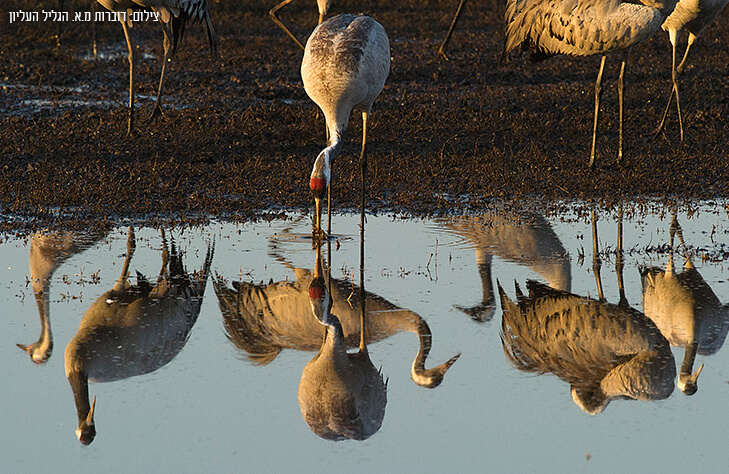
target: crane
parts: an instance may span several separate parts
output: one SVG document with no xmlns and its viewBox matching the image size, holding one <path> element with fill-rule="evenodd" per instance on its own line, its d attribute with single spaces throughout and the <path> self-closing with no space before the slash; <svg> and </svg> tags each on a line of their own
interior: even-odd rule
<svg viewBox="0 0 729 474">
<path fill-rule="evenodd" d="M 150 116 L 150 121 L 162 113 L 161 102 L 166 66 L 174 54 L 178 41 L 182 38 L 187 21 L 204 22 L 211 52 L 213 56 L 217 56 L 215 35 L 210 17 L 207 0 L 97 0 L 101 5 L 111 11 L 117 12 L 123 28 L 128 48 L 129 74 L 129 103 L 128 134 L 132 134 L 134 121 L 134 82 L 135 46 L 129 29 L 133 24 L 127 13 L 131 10 L 138 11 L 151 11 L 158 14 L 158 19 L 162 27 L 164 35 L 164 54 L 155 108 Z"/>
<path fill-rule="evenodd" d="M 383 89 L 390 67 L 390 54 L 389 41 L 385 28 L 371 17 L 364 15 L 343 14 L 331 18 L 318 26 L 307 41 L 301 67 L 301 74 L 306 92 L 322 111 L 326 119 L 327 145 L 316 158 L 311 175 L 310 186 L 315 198 L 316 214 L 313 230 L 314 237 L 321 237 L 323 233 L 321 227 L 321 200 L 326 189 L 328 193 L 328 209 L 331 216 L 330 186 L 332 161 L 340 152 L 351 112 L 355 109 L 361 110 L 363 122 L 363 135 L 360 161 L 364 167 L 366 163 L 365 149 L 368 117 L 373 103 Z M 331 232 L 331 217 L 329 218 L 328 234 Z"/>
<path fill-rule="evenodd" d="M 601 83 L 607 52 L 622 52 L 622 62 L 618 82 L 620 126 L 619 133 L 618 163 L 623 159 L 623 81 L 628 50 L 633 46 L 649 38 L 658 31 L 666 18 L 674 9 L 677 0 L 660 0 L 653 2 L 646 0 L 639 4 L 613 0 L 507 0 L 505 15 L 506 22 L 505 41 L 502 57 L 502 64 L 508 60 L 510 52 L 520 46 L 522 50 L 532 50 L 532 60 L 536 61 L 560 54 L 576 56 L 603 55 L 595 86 L 595 106 L 592 145 L 589 167 L 594 167 L 597 128 L 601 93 Z"/>
<path fill-rule="evenodd" d="M 668 32 L 669 38 L 672 45 L 672 78 L 673 84 L 667 105 L 659 125 L 654 133 L 656 137 L 663 129 L 665 122 L 674 95 L 675 93 L 676 100 L 681 142 L 684 137 L 678 90 L 678 76 L 684 69 L 690 48 L 702 30 L 715 19 L 721 10 L 725 7 L 729 0 L 679 0 L 675 8 L 662 25 L 662 29 Z M 687 46 L 680 64 L 676 67 L 676 49 L 678 32 L 685 28 L 689 33 Z"/>
</svg>

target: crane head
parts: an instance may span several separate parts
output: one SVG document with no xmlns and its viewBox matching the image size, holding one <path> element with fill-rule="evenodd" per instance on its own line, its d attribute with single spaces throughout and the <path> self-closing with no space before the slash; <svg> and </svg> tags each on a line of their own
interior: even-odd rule
<svg viewBox="0 0 729 474">
<path fill-rule="evenodd" d="M 310 187 L 314 195 L 315 199 L 321 199 L 330 184 L 331 177 L 330 166 L 331 157 L 329 151 L 325 149 L 320 153 L 316 159 L 312 170 L 310 182 Z"/>
</svg>

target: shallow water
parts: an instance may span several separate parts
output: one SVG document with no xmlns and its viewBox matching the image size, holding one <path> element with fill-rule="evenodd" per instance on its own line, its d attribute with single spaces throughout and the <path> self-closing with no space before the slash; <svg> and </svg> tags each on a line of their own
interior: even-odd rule
<svg viewBox="0 0 729 474">
<path fill-rule="evenodd" d="M 657 400 L 612 400 L 599 414 L 589 415 L 572 398 L 568 381 L 604 370 L 598 363 L 567 373 L 554 367 L 542 376 L 517 369 L 507 360 L 500 336 L 503 315 L 497 281 L 510 299 L 516 298 L 515 281 L 526 295 L 530 279 L 597 301 L 591 220 L 571 212 L 561 215 L 491 213 L 450 219 L 412 220 L 370 215 L 366 227 L 365 270 L 367 346 L 372 365 L 387 381 L 387 404 L 365 441 L 332 442 L 318 437 L 304 421 L 297 392 L 305 366 L 316 354 L 324 329 L 314 316 L 308 290 L 318 256 L 309 238 L 310 218 L 293 215 L 290 219 L 243 225 L 216 223 L 196 229 L 161 231 L 148 228 L 134 228 L 136 246 L 129 264 L 132 285 L 139 271 L 154 286 L 162 266 L 162 249 L 166 241 L 171 263 L 178 250 L 188 272 L 203 268 L 208 248 L 215 249 L 200 307 L 188 306 L 183 319 L 160 317 L 153 303 L 147 307 L 134 339 L 118 339 L 110 345 L 101 331 L 94 333 L 95 353 L 120 351 L 93 370 L 116 381 L 89 384 L 89 396 L 96 397 L 94 442 L 85 448 L 75 436 L 77 420 L 73 393 L 64 372 L 64 349 L 75 334 L 93 327 L 90 308 L 120 305 L 123 298 L 107 294 L 121 274 L 127 252 L 128 228 L 120 228 L 103 235 L 56 234 L 19 240 L 8 235 L 1 244 L 3 259 L 0 290 L 8 324 L 2 334 L 1 386 L 4 465 L 12 470 L 22 468 L 60 472 L 101 469 L 113 472 L 161 468 L 165 471 L 313 471 L 336 471 L 449 470 L 482 471 L 485 465 L 497 472 L 719 471 L 725 464 L 723 433 L 729 417 L 723 405 L 729 393 L 729 357 L 723 347 L 729 323 L 729 281 L 727 274 L 729 221 L 725 207 L 705 205 L 699 212 L 679 213 L 673 260 L 677 274 L 688 274 L 683 262 L 693 262 L 691 289 L 705 311 L 693 321 L 657 316 L 655 326 L 644 315 L 625 317 L 613 306 L 581 300 L 579 308 L 600 304 L 609 315 L 587 316 L 598 332 L 579 327 L 585 345 L 613 355 L 602 365 L 627 367 L 642 354 L 660 354 L 640 375 L 622 371 L 632 397 Z M 641 268 L 667 269 L 672 214 L 625 214 L 623 228 L 625 302 L 644 313 Z M 357 345 L 360 253 L 359 215 L 334 215 L 335 240 L 320 255 L 331 267 L 333 306 L 349 342 Z M 605 301 L 617 305 L 621 297 L 616 273 L 618 224 L 616 212 L 597 219 L 601 282 Z M 427 370 L 461 354 L 434 389 L 416 385 L 410 375 L 420 341 L 410 330 L 413 320 L 432 332 L 432 347 L 424 366 Z M 677 346 L 690 325 L 703 337 L 692 370 L 704 365 L 695 395 L 686 396 L 675 386 L 686 348 Z M 225 288 L 235 294 L 233 282 L 264 302 L 258 327 L 246 326 L 242 314 L 224 310 Z M 138 348 L 153 338 L 175 340 L 158 360 L 134 366 L 122 349 Z M 35 364 L 16 345 L 52 339 L 54 348 L 44 364 Z M 35 285 L 48 296 L 47 306 L 36 301 L 32 279 L 48 275 L 51 286 Z M 668 318 L 674 347 L 655 328 L 665 331 Z M 44 311 L 51 328 L 43 335 L 41 317 Z M 580 359 L 563 351 L 555 360 Z M 306 328 L 320 329 L 319 335 L 309 336 Z M 179 293 L 171 304 L 185 305 Z"/>
</svg>

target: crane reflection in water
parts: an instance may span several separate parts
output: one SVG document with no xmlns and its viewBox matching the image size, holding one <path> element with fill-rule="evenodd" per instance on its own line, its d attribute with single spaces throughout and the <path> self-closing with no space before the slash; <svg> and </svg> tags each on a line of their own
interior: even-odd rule
<svg viewBox="0 0 729 474">
<path fill-rule="evenodd" d="M 65 352 L 65 372 L 73 391 L 78 417 L 77 437 L 86 446 L 94 440 L 96 433 L 94 421 L 95 399 L 90 403 L 88 382 L 110 382 L 153 372 L 167 364 L 182 350 L 199 315 L 215 246 L 209 242 L 203 265 L 199 271 L 188 273 L 183 263 L 183 256 L 172 239 L 170 252 L 163 230 L 162 267 L 154 285 L 138 272 L 136 285 L 129 283 L 129 268 L 135 249 L 135 232 L 129 228 L 127 250 L 121 275 L 112 289 L 101 295 L 86 311 L 76 334 L 67 345 Z"/>
<path fill-rule="evenodd" d="M 492 261 L 494 256 L 530 268 L 554 288 L 567 291 L 571 290 L 571 264 L 569 254 L 543 214 L 536 212 L 527 212 L 519 214 L 500 212 L 485 212 L 478 215 L 467 215 L 442 219 L 437 222 L 449 233 L 458 236 L 474 249 L 482 290 L 482 301 L 474 306 L 455 305 L 457 309 L 467 314 L 474 320 L 480 322 L 490 321 L 497 310 L 492 277 Z"/>
<path fill-rule="evenodd" d="M 346 439 L 365 440 L 380 430 L 384 417 L 387 400 L 387 383 L 370 358 L 366 343 L 366 302 L 364 290 L 359 292 L 360 324 L 359 346 L 357 353 L 348 353 L 342 325 L 336 315 L 332 313 L 332 301 L 328 287 L 329 278 L 325 279 L 321 255 L 321 245 L 317 245 L 317 259 L 313 278 L 309 286 L 309 296 L 312 316 L 326 328 L 319 352 L 304 368 L 298 388 L 298 397 L 303 419 L 314 433 L 323 438 L 337 441 Z"/>
<path fill-rule="evenodd" d="M 558 290 L 532 280 L 527 282 L 528 296 L 524 295 L 516 283 L 516 301 L 512 301 L 498 284 L 503 311 L 501 337 L 504 353 L 511 364 L 520 370 L 542 374 L 551 373 L 570 384 L 572 399 L 585 413 L 598 414 L 614 399 L 655 400 L 667 399 L 673 391 L 676 374 L 675 362 L 668 342 L 653 322 L 642 313 L 628 305 L 622 281 L 622 220 L 618 226 L 618 246 L 616 263 L 620 293 L 619 304 L 612 304 L 605 301 L 602 290 L 596 221 L 593 212 L 593 263 L 599 296 L 597 300 Z"/>
<path fill-rule="evenodd" d="M 387 398 L 386 385 L 381 374 L 371 362 L 367 345 L 405 331 L 414 332 L 419 338 L 419 348 L 411 366 L 411 378 L 419 387 L 434 388 L 441 384 L 446 373 L 458 358 L 460 354 L 433 368 L 426 368 L 426 360 L 432 346 L 432 336 L 429 326 L 422 317 L 354 285 L 351 281 L 324 278 L 327 263 L 322 261 L 320 243 L 315 243 L 317 258 L 314 271 L 294 267 L 282 257 L 277 258 L 295 273 L 296 280 L 257 284 L 233 281 L 231 289 L 223 277 L 215 275 L 214 284 L 228 338 L 237 347 L 245 352 L 255 365 L 269 364 L 284 348 L 318 353 L 304 368 L 298 392 L 303 417 L 315 433 L 327 439 L 366 439 L 377 431 L 381 425 Z M 357 347 L 359 352 L 350 354 L 345 350 Z"/>
<path fill-rule="evenodd" d="M 65 260 L 87 249 L 103 237 L 104 233 L 99 231 L 78 232 L 41 230 L 35 233 L 31 239 L 29 257 L 30 280 L 36 301 L 41 324 L 41 333 L 37 341 L 28 345 L 18 344 L 16 345 L 26 352 L 35 364 L 45 364 L 52 355 L 53 345 L 53 340 L 51 328 L 50 295 L 52 276 Z"/>
<path fill-rule="evenodd" d="M 696 355 L 713 355 L 724 345 L 729 329 L 729 305 L 723 305 L 693 264 L 691 257 L 684 242 L 682 230 L 674 214 L 670 227 L 670 248 L 669 259 L 665 270 L 657 267 L 641 267 L 643 294 L 643 311 L 658 327 L 671 345 L 685 348 L 684 357 L 679 372 L 677 385 L 684 394 L 693 395 L 698 389 L 698 378 L 703 369 L 703 364 L 694 372 L 693 367 Z M 683 271 L 679 273 L 674 266 L 674 237 L 677 235 L 685 255 Z"/>
</svg>

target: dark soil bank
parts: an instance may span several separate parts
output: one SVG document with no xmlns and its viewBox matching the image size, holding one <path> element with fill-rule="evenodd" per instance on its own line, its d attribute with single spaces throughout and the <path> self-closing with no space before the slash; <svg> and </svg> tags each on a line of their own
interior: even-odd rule
<svg viewBox="0 0 729 474">
<path fill-rule="evenodd" d="M 162 32 L 152 21 L 132 27 L 141 54 L 137 76 L 139 101 L 137 134 L 126 136 L 128 68 L 123 31 L 117 21 L 96 23 L 100 58 L 92 59 L 90 22 L 10 21 L 10 11 L 57 10 L 57 2 L 3 1 L 0 23 L 0 206 L 5 229 L 19 225 L 19 220 L 115 220 L 121 217 L 186 220 L 201 216 L 249 219 L 272 211 L 307 208 L 311 201 L 308 179 L 313 161 L 325 142 L 324 121 L 304 92 L 299 73 L 302 52 L 267 16 L 274 1 L 209 0 L 221 58 L 211 59 L 202 25 L 191 25 L 168 71 L 164 116 L 149 124 L 142 120 L 152 109 L 161 62 Z M 618 135 L 617 78 L 621 56 L 610 55 L 606 68 L 596 170 L 587 170 L 594 106 L 594 83 L 600 59 L 559 57 L 532 65 L 525 56 L 499 66 L 503 37 L 503 5 L 470 0 L 449 50 L 449 62 L 435 54 L 458 0 L 414 1 L 335 0 L 331 13 L 368 12 L 386 27 L 391 41 L 392 67 L 385 89 L 375 104 L 368 129 L 370 210 L 428 214 L 460 207 L 476 209 L 498 199 L 519 202 L 532 197 L 613 202 L 653 198 L 685 200 L 729 197 L 729 8 L 705 30 L 693 48 L 689 66 L 680 79 L 686 138 L 681 144 L 674 108 L 664 133 L 654 139 L 649 137 L 661 117 L 671 85 L 671 51 L 664 31 L 632 50 L 627 67 L 625 160 L 616 165 Z M 361 117 L 352 116 L 343 151 L 333 166 L 335 208 L 354 208 L 358 203 Z M 314 0 L 300 0 L 285 8 L 280 16 L 302 40 L 316 25 L 317 13 Z M 89 11 L 90 1 L 65 2 L 71 13 Z"/>
</svg>

